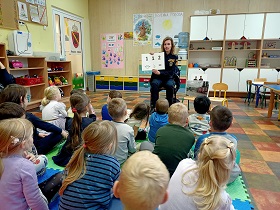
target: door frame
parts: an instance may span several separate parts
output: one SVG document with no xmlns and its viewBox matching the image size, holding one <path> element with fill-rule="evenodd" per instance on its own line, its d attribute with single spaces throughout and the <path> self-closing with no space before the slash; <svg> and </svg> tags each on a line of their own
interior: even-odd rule
<svg viewBox="0 0 280 210">
<path fill-rule="evenodd" d="M 66 11 L 53 7 L 52 8 L 52 12 L 53 26 L 54 44 L 54 48 L 57 53 L 57 49 L 58 50 L 56 45 L 57 41 L 56 32 L 56 28 L 55 15 L 60 15 L 60 21 L 61 37 L 65 38 L 65 29 L 64 18 L 68 18 L 81 23 L 82 42 L 81 49 L 82 47 L 82 70 L 84 78 L 85 81 L 85 72 L 86 74 L 85 68 L 86 64 L 85 57 L 85 49 L 84 44 L 85 40 L 84 31 L 84 19 L 81 17 L 75 15 Z M 65 48 L 64 41 L 62 44 L 61 42 L 62 58 L 66 58 L 65 52 Z M 86 84 L 84 87 L 85 88 Z"/>
</svg>

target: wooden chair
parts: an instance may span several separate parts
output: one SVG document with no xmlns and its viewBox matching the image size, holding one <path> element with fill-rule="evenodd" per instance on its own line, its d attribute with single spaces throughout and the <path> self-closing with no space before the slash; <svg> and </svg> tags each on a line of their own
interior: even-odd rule
<svg viewBox="0 0 280 210">
<path fill-rule="evenodd" d="M 183 100 L 187 100 L 187 104 L 188 110 L 190 110 L 189 106 L 189 102 L 192 101 L 194 101 L 196 97 L 194 96 L 185 96 L 184 98 L 183 96 L 182 103 L 185 101 Z"/>
<path fill-rule="evenodd" d="M 224 83 L 216 83 L 214 84 L 213 84 L 212 88 L 214 91 L 214 95 L 213 97 L 209 97 L 210 100 L 214 102 L 214 101 L 219 102 L 221 102 L 224 107 L 226 103 L 227 108 L 228 106 L 228 99 L 226 97 L 226 93 L 228 89 L 228 85 Z M 223 92 L 223 96 L 222 98 L 222 94 Z M 220 94 L 219 95 L 219 96 L 216 95 Z M 218 92 L 220 93 L 217 93 Z"/>
<path fill-rule="evenodd" d="M 254 82 L 266 82 L 267 80 L 267 78 L 256 78 L 255 77 Z"/>
<path fill-rule="evenodd" d="M 264 87 L 262 91 L 260 92 L 261 108 L 266 107 L 266 99 L 270 97 L 270 91 L 267 91 L 267 88 Z M 278 96 L 276 93 L 274 103 L 274 107 L 277 109 Z M 275 85 L 280 84 L 277 82 L 266 82 L 265 80 L 264 85 L 266 84 Z"/>
</svg>

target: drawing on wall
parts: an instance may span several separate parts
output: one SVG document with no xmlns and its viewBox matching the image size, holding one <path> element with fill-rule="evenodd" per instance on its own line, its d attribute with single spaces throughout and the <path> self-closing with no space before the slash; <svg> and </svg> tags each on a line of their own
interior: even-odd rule
<svg viewBox="0 0 280 210">
<path fill-rule="evenodd" d="M 26 3 L 23 3 L 18 1 L 18 7 L 19 19 L 22 20 L 28 21 L 28 18 L 27 7 Z"/>
<path fill-rule="evenodd" d="M 124 32 L 124 39 L 133 39 L 133 32 Z"/>
<path fill-rule="evenodd" d="M 38 22 L 40 22 L 38 9 L 37 6 L 30 5 L 29 9 L 30 7 L 30 13 L 31 21 L 34 22 L 40 23 Z"/>
<path fill-rule="evenodd" d="M 69 30 L 70 37 L 69 35 L 70 43 L 70 47 L 71 53 L 80 54 L 81 52 L 81 44 L 80 40 L 81 38 L 81 34 L 80 23 L 78 23 L 75 21 L 70 21 L 69 19 L 68 23 L 70 32 Z"/>
<path fill-rule="evenodd" d="M 153 18 L 153 14 L 134 14 L 133 17 L 133 44 L 134 46 L 145 45 L 151 45 L 152 35 L 152 28 Z"/>
<path fill-rule="evenodd" d="M 124 68 L 124 60 L 123 43 L 124 37 L 123 33 L 116 33 L 112 34 L 101 34 L 101 67 L 105 69 L 117 69 Z"/>
<path fill-rule="evenodd" d="M 173 12 L 169 13 L 154 13 L 153 24 L 153 47 L 156 48 L 160 48 L 162 41 L 166 36 L 170 36 L 174 41 L 175 46 L 177 46 L 178 42 L 178 38 L 175 38 L 175 35 L 178 35 L 180 31 L 181 32 L 182 32 L 183 20 L 183 12 Z"/>
<path fill-rule="evenodd" d="M 38 9 L 39 15 L 40 23 L 44 25 L 47 25 L 47 14 L 46 7 L 41 5 L 38 5 Z"/>
</svg>

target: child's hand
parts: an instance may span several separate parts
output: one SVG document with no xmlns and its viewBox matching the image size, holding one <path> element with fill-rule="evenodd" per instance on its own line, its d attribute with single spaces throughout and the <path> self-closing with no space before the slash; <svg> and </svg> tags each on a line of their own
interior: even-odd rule
<svg viewBox="0 0 280 210">
<path fill-rule="evenodd" d="M 91 103 L 89 103 L 88 106 L 88 110 L 89 114 L 95 114 L 94 108 L 93 108 Z"/>
<path fill-rule="evenodd" d="M 68 135 L 69 135 L 67 131 L 63 130 L 62 131 L 61 135 L 66 139 L 67 139 Z"/>
<path fill-rule="evenodd" d="M 39 133 L 38 136 L 42 138 L 43 138 L 49 135 L 50 134 L 44 133 Z"/>
<path fill-rule="evenodd" d="M 24 157 L 34 163 L 35 163 L 37 158 L 36 157 L 35 155 L 27 151 L 24 152 Z"/>
</svg>

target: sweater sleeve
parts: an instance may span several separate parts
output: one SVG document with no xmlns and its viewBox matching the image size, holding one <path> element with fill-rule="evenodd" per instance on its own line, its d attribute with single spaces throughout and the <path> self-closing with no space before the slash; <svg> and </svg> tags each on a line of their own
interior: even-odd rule
<svg viewBox="0 0 280 210">
<path fill-rule="evenodd" d="M 134 136 L 134 132 L 132 128 L 131 127 L 131 131 L 129 132 L 128 147 L 128 152 L 131 153 L 135 153 L 136 151 L 136 144 Z"/>
<path fill-rule="evenodd" d="M 55 106 L 56 111 L 60 114 L 62 115 L 60 116 L 64 118 L 67 117 L 66 106 L 64 103 L 60 102 L 58 102 Z"/>
<path fill-rule="evenodd" d="M 47 122 L 43 121 L 42 120 L 31 113 L 28 113 L 27 111 L 26 115 L 26 119 L 27 119 L 32 123 L 35 128 L 39 128 L 48 132 L 52 132 L 61 134 L 62 133 L 62 129 L 54 125 Z"/>
<path fill-rule="evenodd" d="M 32 163 L 31 162 L 29 163 L 24 161 L 21 166 L 20 175 L 22 180 L 23 190 L 24 195 L 27 203 L 29 207 L 33 210 L 47 210 L 48 208 L 47 204 L 41 196 L 39 190 L 35 169 Z"/>
<path fill-rule="evenodd" d="M 13 75 L 9 74 L 6 68 L 4 69 L 0 69 L 0 84 L 1 82 L 4 87 L 5 87 L 10 84 L 14 84 L 15 83 L 15 79 L 14 79 Z"/>
</svg>

